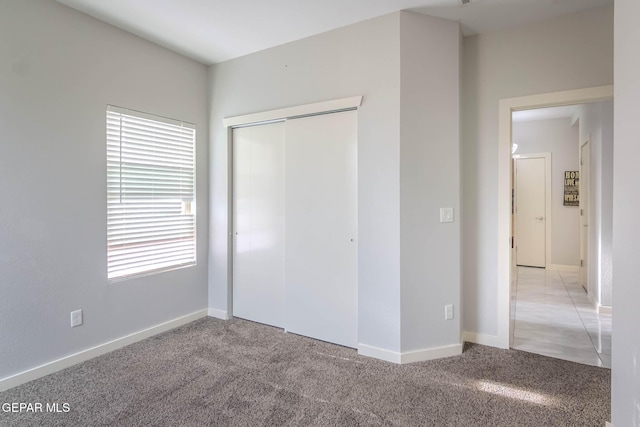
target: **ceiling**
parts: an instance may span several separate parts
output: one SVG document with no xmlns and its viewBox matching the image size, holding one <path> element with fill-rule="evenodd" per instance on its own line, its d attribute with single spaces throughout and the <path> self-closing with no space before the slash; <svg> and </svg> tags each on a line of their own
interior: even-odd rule
<svg viewBox="0 0 640 427">
<path fill-rule="evenodd" d="M 570 105 L 568 106 L 552 107 L 520 111 L 516 111 L 512 113 L 512 122 L 526 122 L 530 121 L 577 117 L 580 110 L 580 105 Z"/>
<path fill-rule="evenodd" d="M 470 0 L 469 4 L 463 5 L 461 0 L 215 0 L 56 0 L 59 2 L 206 64 L 213 64 L 400 10 L 409 10 L 434 16 L 459 21 L 465 35 L 488 32 L 572 13 L 594 7 L 612 4 L 614 0 Z"/>
</svg>

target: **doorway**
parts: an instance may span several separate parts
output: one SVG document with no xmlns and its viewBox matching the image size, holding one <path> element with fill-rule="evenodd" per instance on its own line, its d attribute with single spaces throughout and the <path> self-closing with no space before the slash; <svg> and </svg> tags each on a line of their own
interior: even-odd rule
<svg viewBox="0 0 640 427">
<path fill-rule="evenodd" d="M 512 144 L 512 112 L 557 106 L 588 103 L 610 100 L 613 98 L 613 86 L 602 86 L 598 87 L 512 98 L 500 100 L 499 107 L 499 149 L 498 172 L 499 187 L 498 200 L 498 321 L 498 334 L 497 341 L 502 348 L 509 348 L 511 332 L 511 280 L 516 272 L 512 269 L 511 236 L 511 213 L 512 187 L 511 180 L 512 172 L 511 168 Z"/>
<path fill-rule="evenodd" d="M 511 348 L 591 365 L 610 367 L 611 316 L 598 313 L 588 296 L 601 299 L 595 292 L 601 285 L 599 276 L 592 274 L 590 282 L 592 288 L 588 294 L 579 282 L 580 263 L 586 267 L 589 260 L 596 266 L 601 264 L 597 254 L 589 258 L 588 250 L 580 251 L 580 236 L 587 242 L 594 238 L 594 245 L 602 248 L 599 252 L 606 255 L 605 238 L 590 236 L 584 220 L 591 210 L 587 206 L 593 191 L 595 201 L 606 189 L 606 151 L 612 149 L 612 139 L 607 139 L 607 114 L 612 111 L 611 101 L 514 112 L 512 116 L 513 147 L 521 154 L 514 154 L 514 177 L 518 220 L 514 228 L 517 250 L 514 257 L 519 266 L 515 269 L 512 338 Z M 536 259 L 521 249 L 528 247 L 524 238 L 541 239 L 544 234 L 536 220 L 543 222 L 539 211 L 524 212 L 529 205 L 543 206 L 543 156 L 534 153 L 549 150 L 552 158 L 551 189 L 545 193 L 551 196 L 551 207 L 553 226 L 548 240 L 550 249 L 546 256 L 555 262 L 543 264 L 541 255 Z M 595 228 L 605 229 L 605 202 L 597 202 L 591 218 L 602 218 Z M 594 158 L 596 173 L 592 180 L 589 166 Z M 528 235 L 537 224 L 539 231 L 532 237 Z M 580 145 L 581 141 L 591 141 L 591 132 L 595 135 L 593 142 Z M 582 207 L 586 215 L 579 215 Z M 538 247 L 538 254 L 542 254 L 542 248 Z M 583 189 L 577 192 L 579 183 Z M 585 180 L 580 180 L 581 171 Z"/>
<path fill-rule="evenodd" d="M 551 238 L 549 231 L 551 222 L 549 197 L 551 193 L 551 178 L 550 173 L 551 153 L 544 153 L 540 154 L 524 154 L 514 156 L 514 213 L 515 217 L 514 226 L 516 265 L 543 268 L 547 267 L 548 248 Z"/>
</svg>

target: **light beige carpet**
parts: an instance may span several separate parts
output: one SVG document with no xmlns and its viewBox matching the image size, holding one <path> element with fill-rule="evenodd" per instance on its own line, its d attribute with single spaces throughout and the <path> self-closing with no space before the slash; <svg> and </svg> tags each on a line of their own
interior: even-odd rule
<svg viewBox="0 0 640 427">
<path fill-rule="evenodd" d="M 354 350 L 282 332 L 278 329 L 238 319 L 223 321 L 207 318 L 1 393 L 0 405 L 15 402 L 68 404 L 69 412 L 12 413 L 0 411 L 0 426 L 11 426 L 276 426 L 603 426 L 610 417 L 610 371 L 513 350 L 502 350 L 476 345 L 466 345 L 463 355 L 435 361 L 397 365 L 361 356 Z"/>
</svg>

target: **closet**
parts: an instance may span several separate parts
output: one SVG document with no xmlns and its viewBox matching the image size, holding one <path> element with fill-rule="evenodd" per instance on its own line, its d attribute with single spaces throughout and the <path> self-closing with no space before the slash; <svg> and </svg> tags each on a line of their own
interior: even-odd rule
<svg viewBox="0 0 640 427">
<path fill-rule="evenodd" d="M 232 127 L 233 236 L 233 316 L 283 328 L 290 332 L 350 347 L 357 347 L 357 111 L 353 108 L 347 111 L 328 111 L 300 116 L 287 116 L 263 123 L 250 123 Z"/>
</svg>

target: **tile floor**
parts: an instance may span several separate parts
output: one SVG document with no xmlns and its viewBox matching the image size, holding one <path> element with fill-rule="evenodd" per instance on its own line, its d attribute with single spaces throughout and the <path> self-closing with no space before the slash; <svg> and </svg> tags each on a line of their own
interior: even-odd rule
<svg viewBox="0 0 640 427">
<path fill-rule="evenodd" d="M 590 302 L 585 291 L 578 282 L 578 272 L 558 271 L 517 266 L 512 285 L 512 327 L 511 348 L 585 364 L 610 368 L 611 364 L 611 316 L 598 314 Z"/>
</svg>

